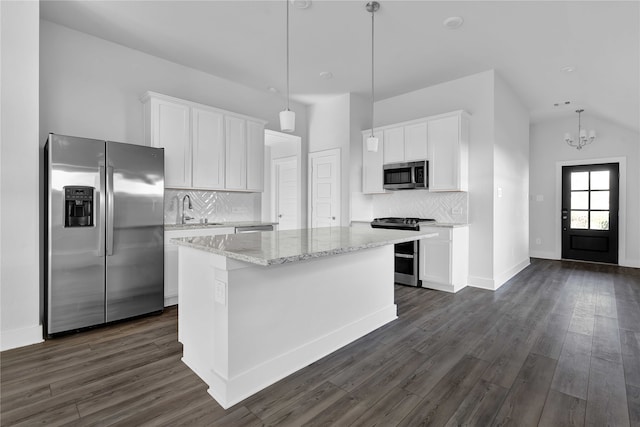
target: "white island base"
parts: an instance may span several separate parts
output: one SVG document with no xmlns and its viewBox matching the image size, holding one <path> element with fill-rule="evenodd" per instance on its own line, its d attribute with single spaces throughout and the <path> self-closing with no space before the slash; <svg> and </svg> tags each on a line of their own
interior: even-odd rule
<svg viewBox="0 0 640 427">
<path fill-rule="evenodd" d="M 183 346 L 183 362 L 209 385 L 208 393 L 225 409 L 315 361 L 397 318 L 397 310 L 394 300 L 394 267 L 393 244 L 378 247 L 277 265 L 262 266 L 229 258 L 225 256 L 184 246 L 179 247 L 179 306 L 178 337 Z"/>
</svg>

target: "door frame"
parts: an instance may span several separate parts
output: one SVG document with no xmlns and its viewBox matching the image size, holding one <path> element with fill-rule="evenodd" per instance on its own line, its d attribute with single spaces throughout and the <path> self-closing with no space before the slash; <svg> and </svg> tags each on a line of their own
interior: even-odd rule
<svg viewBox="0 0 640 427">
<path fill-rule="evenodd" d="M 271 199 L 270 214 L 274 222 L 278 221 L 276 209 L 278 197 L 276 177 L 276 165 L 279 163 L 287 162 L 295 160 L 296 168 L 296 178 L 298 182 L 297 191 L 296 189 L 297 207 L 296 209 L 297 213 L 296 228 L 300 229 L 302 224 L 301 212 L 302 206 L 300 197 L 301 191 L 300 172 L 299 156 L 296 155 L 286 156 L 287 157 L 271 158 L 271 170 L 270 195 Z"/>
<path fill-rule="evenodd" d="M 339 207 L 338 212 L 338 216 L 340 227 L 343 224 L 341 212 L 342 212 L 342 169 L 341 148 L 333 148 L 335 149 L 330 149 L 312 152 L 308 154 L 308 166 L 307 171 L 308 175 L 307 186 L 308 201 L 307 206 L 307 223 L 308 228 L 312 228 L 312 216 L 313 194 L 312 187 L 313 189 L 313 183 L 312 162 L 315 157 L 318 157 L 330 155 L 335 155 L 337 158 L 338 172 L 336 178 L 336 185 L 338 193 L 338 201 Z"/>
<path fill-rule="evenodd" d="M 610 157 L 608 158 L 584 159 L 578 160 L 560 161 L 556 162 L 556 180 L 555 209 L 554 213 L 555 217 L 555 229 L 554 233 L 555 239 L 555 259 L 562 259 L 562 224 L 561 220 L 562 202 L 562 166 L 591 165 L 609 163 L 618 163 L 619 167 L 619 184 L 618 229 L 618 265 L 626 265 L 626 191 L 627 187 L 626 166 L 626 157 Z"/>
</svg>

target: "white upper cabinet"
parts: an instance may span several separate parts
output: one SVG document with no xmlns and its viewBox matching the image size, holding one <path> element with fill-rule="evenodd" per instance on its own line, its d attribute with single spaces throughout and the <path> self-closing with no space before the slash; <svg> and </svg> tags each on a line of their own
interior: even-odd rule
<svg viewBox="0 0 640 427">
<path fill-rule="evenodd" d="M 207 109 L 201 108 L 192 108 L 192 138 L 193 160 L 193 187 L 204 189 L 224 189 L 225 185 L 225 150 L 224 117 L 221 113 Z"/>
<path fill-rule="evenodd" d="M 366 194 L 383 193 L 383 164 L 428 160 L 429 191 L 468 191 L 468 166 L 469 114 L 461 110 L 448 113 L 386 126 L 374 129 L 375 134 L 381 142 L 379 150 L 374 153 L 366 151 L 366 138 L 371 134 L 371 130 L 363 130 L 363 180 L 362 191 Z"/>
<path fill-rule="evenodd" d="M 427 159 L 428 155 L 427 145 L 428 141 L 427 134 L 427 122 L 421 122 L 404 126 L 404 141 L 405 161 L 418 161 Z"/>
<path fill-rule="evenodd" d="M 383 131 L 375 131 L 374 136 L 378 138 L 379 142 L 378 150 L 375 152 L 368 151 L 366 142 L 371 133 L 370 131 L 365 131 L 362 133 L 363 139 L 363 166 L 362 173 L 363 187 L 362 192 L 366 194 L 380 193 L 384 193 L 383 184 L 383 169 L 384 135 Z"/>
<path fill-rule="evenodd" d="M 429 191 L 468 191 L 468 152 L 469 118 L 467 113 L 460 111 L 435 117 L 428 120 L 429 176 Z"/>
<path fill-rule="evenodd" d="M 384 164 L 403 162 L 405 161 L 404 127 L 399 127 L 384 129 L 383 133 L 385 143 L 383 152 Z"/>
<path fill-rule="evenodd" d="M 145 113 L 145 144 L 152 146 L 165 148 L 165 188 L 192 188 L 208 190 L 263 191 L 264 145 L 264 129 L 265 121 L 200 104 L 151 92 L 147 92 L 141 99 L 144 103 Z"/>
<path fill-rule="evenodd" d="M 240 118 L 234 117 L 225 117 L 226 139 L 226 188 L 233 190 L 241 190 L 246 189 L 246 169 L 247 165 L 246 121 Z"/>
<path fill-rule="evenodd" d="M 145 143 L 150 146 L 164 148 L 165 158 L 165 187 L 186 188 L 191 187 L 191 151 L 190 138 L 189 107 L 183 104 L 162 99 L 150 98 L 145 102 Z"/>
<path fill-rule="evenodd" d="M 247 177 L 246 185 L 248 190 L 259 192 L 264 191 L 264 124 L 253 121 L 247 121 Z"/>
</svg>

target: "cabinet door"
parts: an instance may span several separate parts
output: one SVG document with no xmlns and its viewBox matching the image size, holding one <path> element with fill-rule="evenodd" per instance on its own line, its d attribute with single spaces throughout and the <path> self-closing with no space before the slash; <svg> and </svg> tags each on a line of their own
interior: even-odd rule
<svg viewBox="0 0 640 427">
<path fill-rule="evenodd" d="M 246 176 L 246 157 L 247 153 L 246 144 L 246 120 L 240 118 L 229 116 L 225 116 L 226 150 L 226 171 L 225 176 L 226 188 L 232 190 L 245 190 L 247 187 Z"/>
<path fill-rule="evenodd" d="M 460 168 L 459 123 L 460 117 L 454 116 L 435 119 L 428 122 L 429 173 L 429 191 L 457 191 L 461 189 L 460 182 Z"/>
<path fill-rule="evenodd" d="M 152 125 L 151 140 L 151 145 L 155 147 L 163 147 L 165 154 L 165 187 L 186 188 L 191 187 L 191 156 L 189 126 L 189 106 L 163 100 L 153 99 L 151 103 L 151 121 Z"/>
<path fill-rule="evenodd" d="M 447 240 L 437 240 L 433 239 L 423 239 L 420 243 L 420 260 L 419 277 L 421 281 L 443 284 L 451 284 L 451 256 L 452 242 Z"/>
<path fill-rule="evenodd" d="M 404 126 L 404 133 L 405 161 L 411 161 L 424 160 L 428 158 L 427 141 L 427 122 Z"/>
<path fill-rule="evenodd" d="M 373 135 L 379 139 L 379 146 L 377 152 L 371 152 L 367 150 L 367 139 L 370 135 L 370 133 L 363 133 L 363 161 L 362 178 L 363 182 L 362 187 L 362 192 L 366 194 L 379 193 L 383 193 L 383 163 L 384 141 L 384 135 L 382 131 L 375 131 Z"/>
<path fill-rule="evenodd" d="M 399 128 L 384 129 L 384 148 L 383 152 L 384 164 L 402 162 L 405 160 L 404 137 L 404 127 L 397 127 Z"/>
<path fill-rule="evenodd" d="M 262 192 L 264 188 L 264 125 L 257 122 L 247 121 L 247 189 L 259 192 Z"/>
<path fill-rule="evenodd" d="M 223 115 L 217 112 L 198 108 L 192 108 L 192 138 L 193 160 L 193 187 L 205 189 L 224 189 L 225 167 L 225 150 L 224 127 Z"/>
</svg>

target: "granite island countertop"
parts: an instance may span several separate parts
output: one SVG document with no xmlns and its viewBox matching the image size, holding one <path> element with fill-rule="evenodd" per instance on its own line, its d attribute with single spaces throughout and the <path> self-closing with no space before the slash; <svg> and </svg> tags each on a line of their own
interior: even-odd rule
<svg viewBox="0 0 640 427">
<path fill-rule="evenodd" d="M 175 244 L 214 253 L 233 259 L 265 266 L 295 262 L 309 259 L 346 253 L 360 250 L 436 236 L 436 234 L 423 231 L 396 230 L 390 229 L 374 229 L 346 227 L 325 227 L 327 228 L 304 229 L 255 233 L 177 238 L 171 239 Z"/>
<path fill-rule="evenodd" d="M 256 226 L 269 225 L 277 225 L 277 222 L 249 221 L 231 221 L 227 222 L 221 222 L 199 223 L 173 224 L 164 224 L 165 231 L 181 230 L 202 229 L 215 228 L 238 227 Z"/>
</svg>

